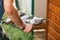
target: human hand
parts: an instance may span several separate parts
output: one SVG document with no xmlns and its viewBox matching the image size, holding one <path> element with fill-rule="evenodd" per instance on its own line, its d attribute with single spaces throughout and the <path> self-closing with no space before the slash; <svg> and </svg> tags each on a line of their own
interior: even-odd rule
<svg viewBox="0 0 60 40">
<path fill-rule="evenodd" d="M 32 24 L 25 24 L 25 29 L 22 31 L 26 32 L 30 32 L 32 29 Z"/>
</svg>

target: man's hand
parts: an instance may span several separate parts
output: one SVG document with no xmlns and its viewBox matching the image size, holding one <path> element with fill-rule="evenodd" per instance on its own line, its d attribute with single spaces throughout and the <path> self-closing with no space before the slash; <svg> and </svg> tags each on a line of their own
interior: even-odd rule
<svg viewBox="0 0 60 40">
<path fill-rule="evenodd" d="M 32 24 L 25 24 L 25 29 L 22 31 L 26 32 L 30 32 L 32 29 Z"/>
</svg>

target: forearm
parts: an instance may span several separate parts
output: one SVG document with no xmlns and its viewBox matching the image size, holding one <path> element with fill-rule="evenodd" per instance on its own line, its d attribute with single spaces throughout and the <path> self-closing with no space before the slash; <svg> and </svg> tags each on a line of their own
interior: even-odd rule
<svg viewBox="0 0 60 40">
<path fill-rule="evenodd" d="M 18 15 L 18 12 L 12 5 L 11 8 L 12 6 L 11 10 L 13 11 L 5 13 L 10 17 L 10 18 L 18 27 L 22 27 L 23 26 L 23 22 L 22 21 Z"/>
<path fill-rule="evenodd" d="M 14 0 L 4 0 L 4 6 L 6 13 L 13 22 L 19 27 L 23 27 L 24 25 L 22 21 L 18 15 L 18 11 L 14 8 L 13 3 Z"/>
</svg>

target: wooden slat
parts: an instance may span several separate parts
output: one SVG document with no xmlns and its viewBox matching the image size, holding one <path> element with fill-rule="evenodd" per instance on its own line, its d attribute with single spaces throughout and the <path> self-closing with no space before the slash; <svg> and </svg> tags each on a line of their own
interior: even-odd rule
<svg viewBox="0 0 60 40">
<path fill-rule="evenodd" d="M 37 30 L 38 29 L 46 29 L 47 24 L 46 20 L 45 22 L 36 26 L 37 25 L 33 26 L 33 29 Z"/>
<path fill-rule="evenodd" d="M 60 7 L 60 0 L 50 0 L 50 2 L 59 7 Z"/>
<path fill-rule="evenodd" d="M 49 3 L 49 11 L 50 9 L 53 13 L 54 11 L 54 14 L 57 14 L 55 15 L 60 16 L 60 8 L 57 7 L 51 3 Z"/>
<path fill-rule="evenodd" d="M 48 40 L 56 40 L 52 35 L 48 34 Z"/>
<path fill-rule="evenodd" d="M 60 35 L 49 26 L 48 30 L 48 34 L 51 34 L 56 40 L 60 40 Z"/>
<path fill-rule="evenodd" d="M 60 34 L 60 26 L 58 25 L 54 22 L 50 20 L 49 21 L 49 26 L 58 33 Z"/>
<path fill-rule="evenodd" d="M 49 19 L 53 20 L 55 22 L 59 25 L 60 25 L 60 17 L 56 16 L 53 12 L 49 11 Z"/>
<path fill-rule="evenodd" d="M 48 40 L 60 40 L 60 0 L 49 0 L 49 6 L 48 4 L 49 8 L 48 6 L 48 12 L 47 16 L 48 20 Z"/>
</svg>

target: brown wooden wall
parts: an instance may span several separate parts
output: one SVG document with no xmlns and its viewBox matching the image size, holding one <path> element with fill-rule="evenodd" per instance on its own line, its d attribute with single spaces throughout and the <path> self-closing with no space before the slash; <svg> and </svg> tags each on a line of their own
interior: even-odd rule
<svg viewBox="0 0 60 40">
<path fill-rule="evenodd" d="M 48 11 L 47 15 L 48 21 L 48 40 L 60 40 L 60 0 L 49 0 L 48 7 Z"/>
</svg>

